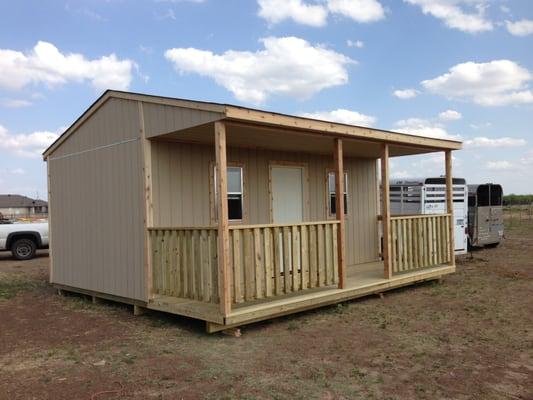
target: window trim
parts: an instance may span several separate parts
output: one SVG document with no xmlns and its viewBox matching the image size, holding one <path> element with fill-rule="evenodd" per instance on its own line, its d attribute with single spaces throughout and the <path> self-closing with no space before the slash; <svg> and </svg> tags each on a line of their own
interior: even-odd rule
<svg viewBox="0 0 533 400">
<path fill-rule="evenodd" d="M 326 176 L 325 180 L 326 186 L 325 190 L 326 194 L 326 214 L 328 220 L 336 220 L 336 214 L 331 213 L 330 200 L 330 196 L 331 194 L 329 188 L 329 178 L 330 174 L 335 174 L 335 169 L 331 168 L 326 168 Z M 347 218 L 350 216 L 350 208 L 349 203 L 350 199 L 349 184 L 349 171 L 345 169 L 344 171 L 345 181 L 344 193 L 345 197 L 345 208 L 346 212 L 344 213 L 344 217 Z"/>
<path fill-rule="evenodd" d="M 244 163 L 238 162 L 227 162 L 227 168 L 236 167 L 241 168 L 242 205 L 242 219 L 228 219 L 228 224 L 233 225 L 246 224 L 248 220 L 247 205 L 248 192 L 247 191 L 247 172 Z M 210 209 L 210 219 L 212 224 L 218 223 L 216 197 L 216 178 L 215 174 L 216 164 L 215 160 L 209 163 L 209 187 Z M 233 192 L 228 191 L 228 195 Z"/>
</svg>

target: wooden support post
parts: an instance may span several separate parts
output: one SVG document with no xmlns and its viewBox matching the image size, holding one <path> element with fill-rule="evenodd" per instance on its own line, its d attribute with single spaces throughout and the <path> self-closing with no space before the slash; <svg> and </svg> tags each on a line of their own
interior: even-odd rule
<svg viewBox="0 0 533 400">
<path fill-rule="evenodd" d="M 227 166 L 226 143 L 226 132 L 224 122 L 218 121 L 214 123 L 215 131 L 216 167 L 217 196 L 218 222 L 218 277 L 220 305 L 220 311 L 224 317 L 230 314 L 231 308 L 230 281 L 228 259 L 229 261 L 229 232 L 228 217 L 227 194 Z"/>
<path fill-rule="evenodd" d="M 338 287 L 343 290 L 346 286 L 346 276 L 345 253 L 345 239 L 344 194 L 345 190 L 344 185 L 343 149 L 342 140 L 337 138 L 335 141 L 334 155 L 335 171 L 335 182 L 336 204 L 336 218 L 339 222 L 337 226 L 337 243 L 338 265 Z"/>
<path fill-rule="evenodd" d="M 452 166 L 452 154 L 451 150 L 445 150 L 445 165 L 446 187 L 446 197 L 447 211 L 450 215 L 449 220 L 449 226 L 448 224 L 450 242 L 449 245 L 449 257 L 451 266 L 455 266 L 455 241 L 454 237 L 455 225 L 455 219 L 453 215 L 453 189 Z"/>
<path fill-rule="evenodd" d="M 143 104 L 143 102 L 138 101 L 139 126 L 140 132 L 139 132 L 141 151 L 143 166 L 143 171 L 144 223 L 144 259 L 146 286 L 145 284 L 146 296 L 149 300 L 154 297 L 153 288 L 153 283 L 152 248 L 148 228 L 153 227 L 153 214 L 152 191 L 152 173 L 151 168 L 152 160 L 151 141 L 146 138 Z"/>
<path fill-rule="evenodd" d="M 229 328 L 221 331 L 222 333 L 223 334 L 228 336 L 235 337 L 237 338 L 242 336 L 242 333 L 240 328 Z"/>
<path fill-rule="evenodd" d="M 391 234 L 390 227 L 391 229 L 390 212 L 390 198 L 389 194 L 390 190 L 389 185 L 389 147 L 387 143 L 382 144 L 381 163 L 381 186 L 382 194 L 381 198 L 382 212 L 383 242 L 384 278 L 389 280 L 392 276 L 391 242 Z"/>
<path fill-rule="evenodd" d="M 133 312 L 134 316 L 141 316 L 145 314 L 147 310 L 146 308 L 138 305 L 133 305 Z"/>
</svg>

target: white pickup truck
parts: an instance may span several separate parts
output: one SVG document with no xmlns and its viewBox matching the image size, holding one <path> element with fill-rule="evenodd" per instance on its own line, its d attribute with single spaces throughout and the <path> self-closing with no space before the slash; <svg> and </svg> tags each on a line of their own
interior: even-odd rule
<svg viewBox="0 0 533 400">
<path fill-rule="evenodd" d="M 21 260 L 28 260 L 34 257 L 37 249 L 47 248 L 49 243 L 48 222 L 40 222 L 36 223 L 0 223 L 0 251 L 11 251 L 14 258 Z"/>
</svg>

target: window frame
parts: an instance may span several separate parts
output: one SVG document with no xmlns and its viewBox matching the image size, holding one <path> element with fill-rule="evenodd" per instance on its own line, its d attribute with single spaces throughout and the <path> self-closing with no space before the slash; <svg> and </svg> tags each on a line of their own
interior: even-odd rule
<svg viewBox="0 0 533 400">
<path fill-rule="evenodd" d="M 235 162 L 227 162 L 227 169 L 234 168 L 241 168 L 241 197 L 242 219 L 230 219 L 228 214 L 228 223 L 234 225 L 242 224 L 246 223 L 248 219 L 247 210 L 247 184 L 246 179 L 247 176 L 246 169 L 243 163 Z M 211 223 L 214 224 L 218 223 L 217 195 L 216 178 L 216 162 L 212 161 L 209 166 L 209 174 L 210 212 Z M 238 192 L 230 192 L 228 189 L 228 201 L 230 194 L 235 194 Z"/>
<path fill-rule="evenodd" d="M 336 197 L 336 192 L 331 192 L 329 185 L 329 178 L 332 173 L 335 178 L 335 170 L 329 167 L 326 171 L 326 211 L 328 219 L 336 219 L 336 213 L 332 213 L 331 204 L 331 197 L 333 193 Z M 350 215 L 349 198 L 350 200 L 349 189 L 349 170 L 344 170 L 344 205 L 345 210 L 344 217 L 346 218 Z"/>
</svg>

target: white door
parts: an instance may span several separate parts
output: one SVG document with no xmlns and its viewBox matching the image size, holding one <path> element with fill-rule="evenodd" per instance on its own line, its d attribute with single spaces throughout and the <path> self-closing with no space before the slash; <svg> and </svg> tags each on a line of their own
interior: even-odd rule
<svg viewBox="0 0 533 400">
<path fill-rule="evenodd" d="M 281 224 L 302 222 L 304 218 L 303 205 L 303 179 L 304 171 L 303 167 L 283 166 L 272 166 L 271 170 L 272 210 L 273 223 Z"/>
<path fill-rule="evenodd" d="M 456 218 L 455 221 L 455 229 L 454 233 L 455 243 L 455 251 L 459 253 L 465 250 L 466 250 L 466 243 L 465 224 L 465 220 L 462 218 Z"/>
</svg>

